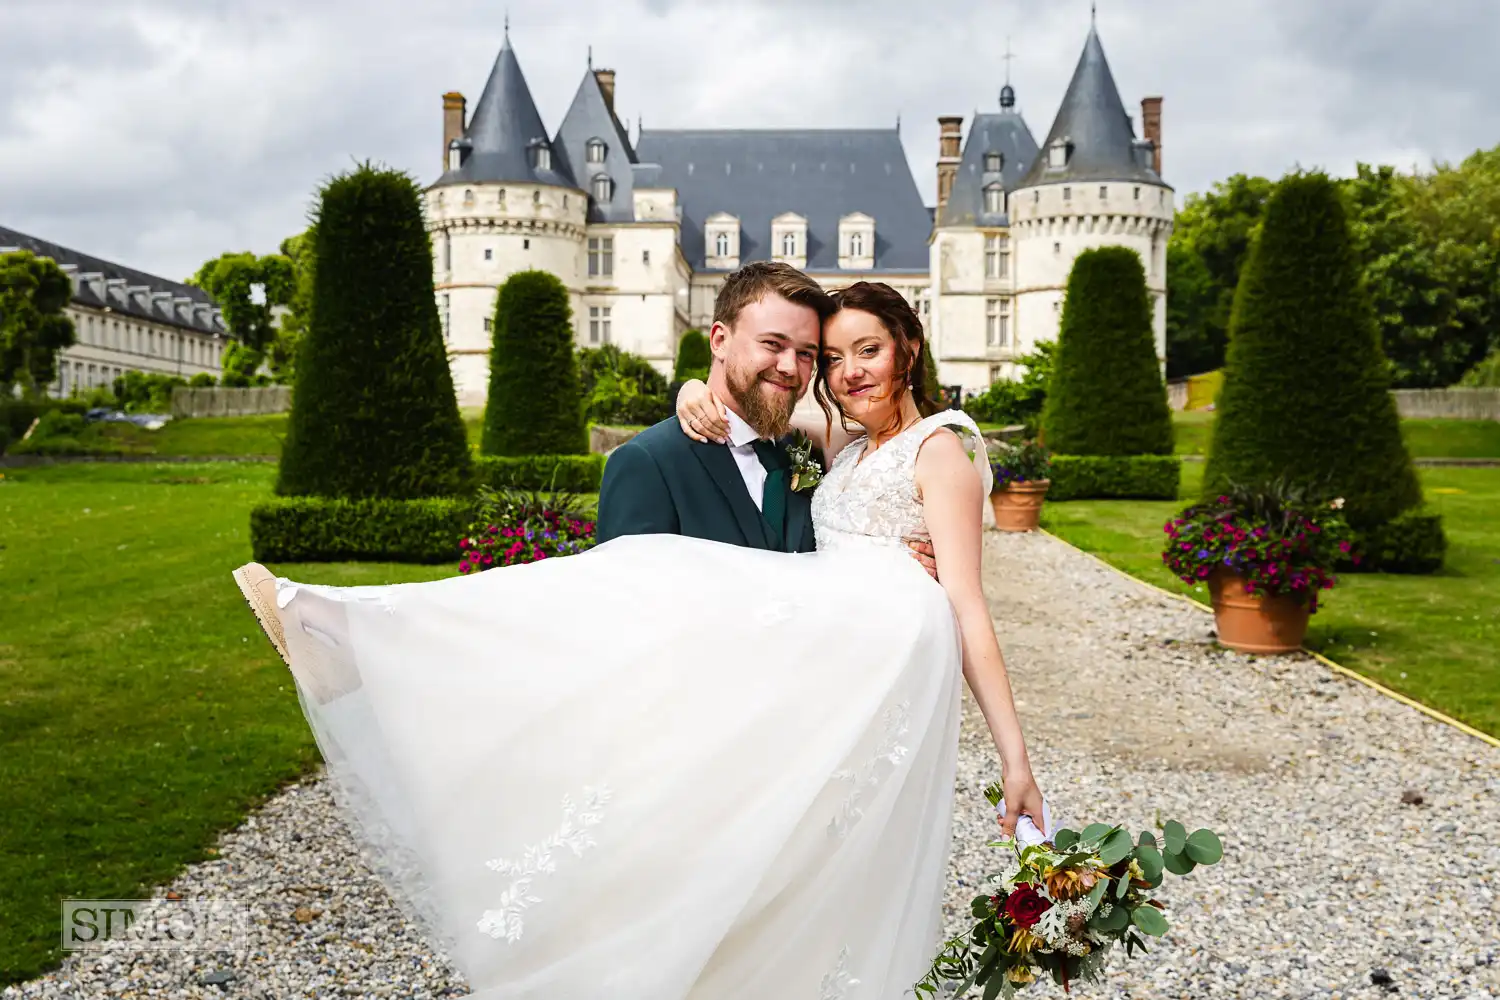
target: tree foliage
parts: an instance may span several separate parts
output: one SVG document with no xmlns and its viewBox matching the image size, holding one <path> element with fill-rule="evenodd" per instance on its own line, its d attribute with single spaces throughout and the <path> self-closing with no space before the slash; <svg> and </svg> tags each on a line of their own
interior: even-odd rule
<svg viewBox="0 0 1500 1000">
<path fill-rule="evenodd" d="M 431 256 L 416 184 L 406 174 L 365 165 L 330 180 L 320 192 L 315 219 L 317 234 L 311 294 L 311 322 L 297 354 L 298 372 L 276 491 L 285 495 L 409 498 L 453 494 L 471 487 L 472 465 L 443 341 L 432 283 Z"/>
<path fill-rule="evenodd" d="M 975 421 L 1008 425 L 1022 424 L 1028 436 L 1035 436 L 1040 427 L 1040 420 L 1055 365 L 1057 345 L 1052 339 L 1036 342 L 1032 352 L 1017 359 L 1017 364 L 1023 369 L 1019 378 L 1014 380 L 1004 379 L 994 382 L 987 390 L 970 398 L 962 407 Z"/>
<path fill-rule="evenodd" d="M 1153 335 L 1151 311 L 1143 267 L 1138 253 L 1122 246 L 1106 246 L 1080 252 L 1070 273 L 1059 331 L 1055 370 L 1047 394 L 1042 420 L 1046 444 L 1057 454 L 1106 456 L 1169 455 L 1173 452 L 1173 430 Z"/>
<path fill-rule="evenodd" d="M 74 325 L 63 311 L 73 296 L 71 280 L 53 260 L 23 250 L 0 255 L 0 392 L 8 399 L 18 383 L 28 399 L 42 394 L 58 379 L 57 354 L 77 341 Z"/>
<path fill-rule="evenodd" d="M 585 403 L 587 419 L 592 422 L 606 424 L 650 425 L 668 417 L 671 411 L 667 404 L 668 382 L 644 357 L 625 351 L 612 343 L 597 347 L 579 349 L 578 354 L 580 393 Z"/>
<path fill-rule="evenodd" d="M 1280 183 L 1267 206 L 1263 230 L 1243 273 L 1234 308 L 1224 383 L 1220 395 L 1204 489 L 1213 495 L 1231 484 L 1284 482 L 1344 497 L 1347 520 L 1359 532 L 1376 528 L 1421 502 L 1420 488 L 1400 433 L 1386 365 L 1352 243 L 1344 201 L 1336 183 L 1321 173 L 1292 174 Z"/>
<path fill-rule="evenodd" d="M 497 293 L 490 364 L 491 369 L 481 450 L 486 455 L 511 455 L 586 454 L 588 443 L 567 290 L 556 276 L 541 270 L 526 270 L 512 275 Z"/>
<path fill-rule="evenodd" d="M 711 350 L 706 336 L 696 328 L 685 331 L 678 343 L 677 353 L 674 367 L 673 382 L 681 382 L 695 378 L 706 381 L 712 358 Z"/>
</svg>

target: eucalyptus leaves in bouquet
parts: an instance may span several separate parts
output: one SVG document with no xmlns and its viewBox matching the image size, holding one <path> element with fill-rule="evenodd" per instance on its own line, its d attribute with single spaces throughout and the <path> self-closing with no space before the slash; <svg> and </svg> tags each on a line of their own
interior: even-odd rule
<svg viewBox="0 0 1500 1000">
<path fill-rule="evenodd" d="M 1049 480 L 1052 473 L 1051 453 L 1043 446 L 1035 441 L 1028 440 L 1017 444 L 1003 441 L 990 447 L 989 455 L 994 481 L 993 489 L 997 491 L 1014 484 Z"/>
<path fill-rule="evenodd" d="M 1189 834 L 1179 822 L 1164 823 L 1161 840 L 1148 831 L 1133 837 L 1124 827 L 1093 824 L 1078 832 L 1062 828 L 1050 841 L 1023 847 L 1017 840 L 993 841 L 989 846 L 999 848 L 999 869 L 988 877 L 985 892 L 971 900 L 974 927 L 945 943 L 927 975 L 913 986 L 918 995 L 936 996 L 940 990 L 959 996 L 972 987 L 982 987 L 985 1000 L 1013 996 L 1016 990 L 1047 976 L 1068 991 L 1074 982 L 1101 978 L 1110 948 L 1123 942 L 1128 957 L 1147 952 L 1147 938 L 1164 936 L 1169 927 L 1164 903 L 1154 895 L 1168 874 L 1187 876 L 1198 866 L 1215 864 L 1223 858 L 1222 844 L 1213 830 L 1201 829 Z M 1001 787 L 994 783 L 984 791 L 991 804 L 999 804 Z"/>
</svg>

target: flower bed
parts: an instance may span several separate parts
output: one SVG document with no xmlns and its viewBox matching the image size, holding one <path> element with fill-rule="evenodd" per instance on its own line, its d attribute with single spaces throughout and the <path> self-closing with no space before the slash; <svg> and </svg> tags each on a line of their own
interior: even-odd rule
<svg viewBox="0 0 1500 1000">
<path fill-rule="evenodd" d="M 459 566 L 460 573 L 467 574 L 497 567 L 523 564 L 582 552 L 596 544 L 595 522 L 585 514 L 578 498 L 571 494 L 556 492 L 547 495 L 511 489 L 493 490 L 481 487 L 480 508 L 476 519 L 459 543 L 462 554 Z"/>
</svg>

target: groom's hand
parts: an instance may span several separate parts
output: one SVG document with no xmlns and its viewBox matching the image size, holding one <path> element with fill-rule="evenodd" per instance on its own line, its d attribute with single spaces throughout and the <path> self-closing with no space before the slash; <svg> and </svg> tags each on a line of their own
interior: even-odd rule
<svg viewBox="0 0 1500 1000">
<path fill-rule="evenodd" d="M 913 555 L 925 570 L 934 580 L 938 580 L 938 575 L 934 549 L 929 541 L 922 539 L 906 539 L 907 543 Z"/>
</svg>

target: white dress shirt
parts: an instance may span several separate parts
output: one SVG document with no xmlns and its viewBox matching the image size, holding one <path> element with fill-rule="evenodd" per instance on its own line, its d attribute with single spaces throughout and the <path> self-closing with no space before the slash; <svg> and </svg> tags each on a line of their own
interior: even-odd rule
<svg viewBox="0 0 1500 1000">
<path fill-rule="evenodd" d="M 758 432 L 732 410 L 728 410 L 727 420 L 729 429 L 728 446 L 744 481 L 748 493 L 758 509 L 762 507 L 764 487 L 767 473 L 754 449 L 754 442 L 760 439 Z"/>
</svg>

